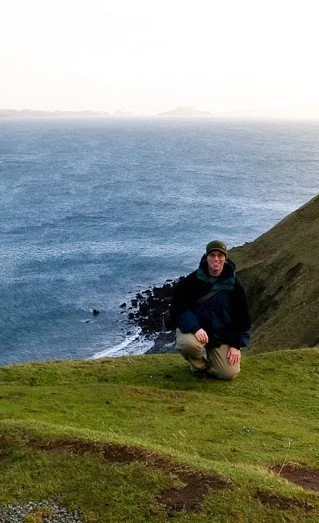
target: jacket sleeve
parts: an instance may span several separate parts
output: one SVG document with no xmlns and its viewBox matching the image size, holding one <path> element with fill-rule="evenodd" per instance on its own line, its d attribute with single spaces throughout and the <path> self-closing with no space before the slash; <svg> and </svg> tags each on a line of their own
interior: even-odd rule
<svg viewBox="0 0 319 523">
<path fill-rule="evenodd" d="M 251 332 L 251 324 L 246 294 L 240 280 L 236 278 L 235 286 L 233 294 L 233 301 L 232 305 L 233 309 L 233 324 L 234 326 L 231 338 L 231 342 L 233 347 L 239 348 L 247 346 L 250 340 Z"/>
<path fill-rule="evenodd" d="M 183 333 L 188 333 L 190 332 L 194 334 L 196 332 L 201 328 L 197 319 L 196 315 L 189 309 L 187 309 L 179 314 L 177 317 L 177 326 L 181 331 Z"/>
<path fill-rule="evenodd" d="M 181 280 L 177 285 L 174 290 L 172 298 L 171 306 L 174 313 L 176 319 L 177 327 L 184 333 L 190 332 L 195 333 L 200 327 L 196 315 L 192 312 L 191 307 L 190 297 L 192 294 L 190 287 L 192 279 L 192 275 L 189 276 Z"/>
</svg>

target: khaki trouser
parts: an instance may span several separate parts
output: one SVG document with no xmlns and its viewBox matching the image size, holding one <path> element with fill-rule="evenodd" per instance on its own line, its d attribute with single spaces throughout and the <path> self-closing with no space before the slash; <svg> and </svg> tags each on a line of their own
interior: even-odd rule
<svg viewBox="0 0 319 523">
<path fill-rule="evenodd" d="M 210 347 L 209 344 L 205 346 L 205 345 L 198 341 L 194 334 L 190 333 L 182 333 L 177 327 L 176 332 L 176 348 L 190 364 L 192 370 L 202 370 L 206 369 L 208 373 L 217 378 L 227 380 L 232 380 L 240 373 L 240 363 L 233 365 L 229 365 L 227 358 L 227 353 L 229 349 L 229 345 L 223 344 L 219 347 Z"/>
</svg>

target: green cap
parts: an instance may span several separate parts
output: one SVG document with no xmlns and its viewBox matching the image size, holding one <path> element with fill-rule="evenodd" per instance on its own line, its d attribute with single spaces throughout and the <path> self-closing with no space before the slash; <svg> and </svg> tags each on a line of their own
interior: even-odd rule
<svg viewBox="0 0 319 523">
<path fill-rule="evenodd" d="M 206 247 L 206 255 L 210 254 L 208 253 L 214 250 L 217 250 L 221 252 L 227 257 L 227 248 L 226 244 L 221 241 L 217 240 L 216 240 L 209 242 Z"/>
</svg>

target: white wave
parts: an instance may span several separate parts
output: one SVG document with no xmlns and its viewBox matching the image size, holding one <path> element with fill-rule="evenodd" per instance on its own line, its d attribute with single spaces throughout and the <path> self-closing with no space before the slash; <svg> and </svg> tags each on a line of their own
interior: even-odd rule
<svg viewBox="0 0 319 523">
<path fill-rule="evenodd" d="M 108 357 L 117 357 L 131 355 L 140 355 L 145 353 L 149 349 L 153 346 L 153 341 L 144 339 L 137 333 L 131 336 L 126 338 L 119 344 L 115 346 L 107 348 L 94 354 L 88 359 L 98 359 Z"/>
</svg>

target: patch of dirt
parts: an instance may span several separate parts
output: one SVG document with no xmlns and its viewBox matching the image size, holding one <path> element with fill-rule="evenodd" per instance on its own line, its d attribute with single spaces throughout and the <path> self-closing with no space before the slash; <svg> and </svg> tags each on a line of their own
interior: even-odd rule
<svg viewBox="0 0 319 523">
<path fill-rule="evenodd" d="M 31 446 L 43 451 L 60 452 L 65 451 L 71 454 L 83 454 L 91 452 L 96 453 L 102 453 L 102 445 L 97 443 L 80 441 L 65 439 L 58 439 L 56 440 L 52 440 L 47 442 L 43 442 L 35 441 L 30 442 Z"/>
<path fill-rule="evenodd" d="M 282 476 L 289 481 L 302 487 L 308 489 L 313 490 L 319 492 L 319 469 L 313 469 L 292 464 L 287 464 L 283 466 L 278 464 L 274 466 L 271 470 L 276 473 Z"/>
<path fill-rule="evenodd" d="M 282 510 L 292 510 L 298 508 L 306 509 L 306 511 L 314 509 L 314 507 L 311 503 L 304 501 L 304 502 L 299 500 L 265 492 L 257 489 L 256 494 L 256 498 L 260 500 L 263 504 L 271 508 L 276 508 Z"/>
<path fill-rule="evenodd" d="M 102 455 L 107 462 L 122 463 L 129 463 L 134 461 L 138 461 L 148 466 L 154 467 L 169 475 L 172 475 L 182 483 L 182 488 L 173 488 L 163 491 L 160 495 L 157 500 L 160 504 L 164 505 L 169 514 L 183 510 L 198 510 L 206 494 L 211 491 L 228 488 L 233 488 L 230 480 L 221 477 L 213 473 L 204 473 L 198 470 L 174 463 L 167 457 L 162 455 L 139 447 L 117 444 L 103 444 L 91 442 L 84 442 L 65 439 L 58 439 L 46 443 L 32 442 L 32 445 L 41 450 L 53 452 L 66 451 L 70 453 L 77 453 L 81 454 L 89 452 L 98 453 Z"/>
<path fill-rule="evenodd" d="M 178 475 L 178 479 L 182 481 L 184 486 L 180 488 L 172 488 L 162 492 L 157 501 L 165 506 L 169 514 L 173 515 L 174 513 L 183 510 L 190 510 L 195 511 L 201 509 L 201 503 L 208 492 L 227 488 L 231 488 L 231 482 L 211 473 L 203 473 L 194 470 L 180 469 Z"/>
<path fill-rule="evenodd" d="M 135 461 L 145 462 L 155 466 L 157 462 L 161 461 L 161 466 L 169 460 L 162 456 L 139 447 L 117 444 L 106 444 L 73 440 L 65 439 L 58 439 L 43 443 L 33 443 L 33 446 L 43 451 L 58 452 L 65 451 L 69 453 L 79 454 L 92 453 L 100 453 L 107 461 L 117 463 L 129 463 Z"/>
</svg>

